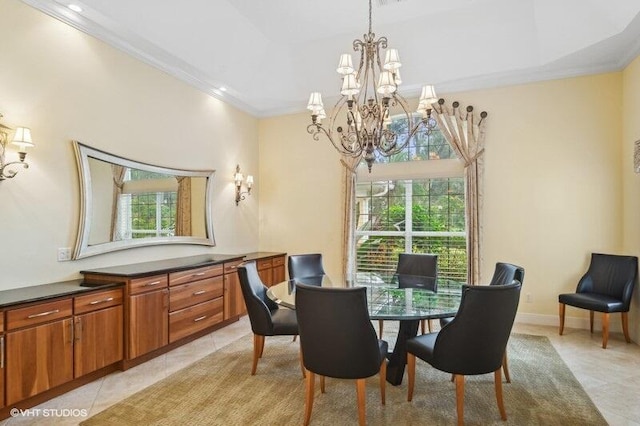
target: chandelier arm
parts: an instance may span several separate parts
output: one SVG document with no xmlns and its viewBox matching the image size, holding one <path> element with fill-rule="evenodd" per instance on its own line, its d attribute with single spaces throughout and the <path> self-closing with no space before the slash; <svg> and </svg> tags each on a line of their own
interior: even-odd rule
<svg viewBox="0 0 640 426">
<path fill-rule="evenodd" d="M 337 151 L 344 155 L 349 155 L 354 156 L 355 152 L 343 147 L 343 144 L 338 145 L 334 140 L 332 136 L 325 128 L 320 125 L 316 124 L 311 124 L 307 126 L 307 132 L 311 134 L 314 140 L 319 141 L 319 135 L 323 133 L 332 144 Z"/>
</svg>

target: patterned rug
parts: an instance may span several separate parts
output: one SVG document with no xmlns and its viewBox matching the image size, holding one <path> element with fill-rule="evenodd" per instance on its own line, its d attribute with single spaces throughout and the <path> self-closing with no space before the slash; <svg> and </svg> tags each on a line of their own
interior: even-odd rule
<svg viewBox="0 0 640 426">
<path fill-rule="evenodd" d="M 85 421 L 83 425 L 302 425 L 304 402 L 304 384 L 299 365 L 299 345 L 288 337 L 267 337 L 264 353 L 255 376 L 250 375 L 252 352 L 252 335 L 247 335 L 237 341 L 118 403 Z M 508 351 L 512 383 L 503 385 L 504 400 L 508 418 L 506 422 L 501 421 L 495 398 L 493 374 L 466 378 L 465 391 L 465 423 L 469 425 L 607 425 L 604 419 L 546 337 L 515 334 L 510 339 Z M 396 387 L 387 385 L 386 406 L 381 406 L 377 376 L 368 379 L 366 401 L 367 423 L 371 425 L 451 425 L 456 423 L 455 387 L 448 374 L 436 370 L 419 359 L 413 402 L 407 402 L 406 374 L 403 384 Z M 312 425 L 342 425 L 357 424 L 355 381 L 327 378 L 326 394 L 321 394 L 316 379 L 316 394 L 311 421 Z"/>
</svg>

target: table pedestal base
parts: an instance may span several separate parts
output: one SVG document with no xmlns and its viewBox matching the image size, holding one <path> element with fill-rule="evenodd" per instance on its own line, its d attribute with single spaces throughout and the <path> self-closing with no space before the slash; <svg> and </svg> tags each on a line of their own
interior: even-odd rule
<svg viewBox="0 0 640 426">
<path fill-rule="evenodd" d="M 406 344 L 407 340 L 416 336 L 418 331 L 420 320 L 401 320 L 400 323 L 396 343 L 392 352 L 388 354 L 387 375 L 386 379 L 392 385 L 397 386 L 401 384 L 402 382 L 407 360 L 407 355 Z"/>
</svg>

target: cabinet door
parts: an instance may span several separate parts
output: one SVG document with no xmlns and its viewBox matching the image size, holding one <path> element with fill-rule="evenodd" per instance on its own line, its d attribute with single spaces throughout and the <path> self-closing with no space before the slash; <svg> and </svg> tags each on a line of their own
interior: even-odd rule
<svg viewBox="0 0 640 426">
<path fill-rule="evenodd" d="M 236 316 L 246 314 L 246 307 L 240 286 L 239 277 L 237 272 L 224 275 L 224 318 L 225 320 Z"/>
<path fill-rule="evenodd" d="M 72 320 L 69 318 L 51 323 L 7 333 L 6 338 L 6 404 L 10 405 L 67 382 L 73 379 L 73 359 Z"/>
<path fill-rule="evenodd" d="M 75 377 L 79 377 L 122 360 L 123 356 L 123 312 L 122 305 L 116 306 L 74 317 L 74 369 Z"/>
<path fill-rule="evenodd" d="M 129 316 L 128 327 L 129 331 L 128 340 L 128 359 L 132 359 L 159 348 L 168 344 L 168 320 L 169 292 L 168 289 L 158 290 L 129 297 Z"/>
<path fill-rule="evenodd" d="M 0 333 L 0 408 L 5 406 L 4 402 L 5 400 L 4 396 L 5 386 L 4 387 L 5 379 L 5 336 Z"/>
<path fill-rule="evenodd" d="M 267 269 L 258 270 L 258 274 L 261 280 L 265 286 L 269 287 L 273 284 L 272 273 L 272 269 L 271 267 Z"/>
<path fill-rule="evenodd" d="M 273 258 L 272 262 L 273 266 L 272 274 L 273 284 L 277 284 L 281 282 L 285 281 L 285 256 L 280 256 Z"/>
</svg>

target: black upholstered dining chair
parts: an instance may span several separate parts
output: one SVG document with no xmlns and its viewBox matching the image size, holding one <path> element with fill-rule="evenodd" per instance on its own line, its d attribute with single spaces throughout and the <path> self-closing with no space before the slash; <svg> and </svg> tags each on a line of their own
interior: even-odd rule
<svg viewBox="0 0 640 426">
<path fill-rule="evenodd" d="M 288 259 L 288 267 L 289 279 L 298 279 L 304 277 L 317 277 L 325 274 L 322 259 L 322 254 L 316 253 L 312 254 L 308 254 L 290 255 Z"/>
<path fill-rule="evenodd" d="M 464 376 L 494 373 L 496 399 L 502 420 L 507 418 L 502 396 L 501 366 L 519 302 L 521 283 L 515 282 L 511 284 L 496 286 L 463 286 L 461 303 L 457 314 L 449 324 L 438 332 L 421 335 L 407 340 L 408 392 L 408 401 L 412 401 L 415 382 L 416 357 L 425 361 L 436 369 L 453 374 L 456 390 L 458 425 L 464 424 Z"/>
<path fill-rule="evenodd" d="M 433 254 L 409 253 L 399 253 L 398 262 L 396 269 L 396 274 L 398 274 L 398 288 L 426 288 L 433 291 L 437 291 L 437 278 L 438 270 L 437 266 L 438 256 Z M 433 277 L 435 279 L 427 281 L 421 280 L 415 280 L 411 277 L 419 277 Z M 383 320 L 379 320 L 379 335 L 382 339 L 383 331 Z M 424 334 L 426 329 L 425 325 L 428 321 L 423 319 L 421 322 L 421 333 Z M 430 332 L 431 330 L 431 324 L 429 321 L 428 326 Z"/>
<path fill-rule="evenodd" d="M 490 282 L 489 285 L 500 285 L 509 284 L 516 280 L 522 284 L 524 277 L 524 268 L 510 263 L 497 262 L 495 266 L 494 273 Z M 449 323 L 454 317 L 449 317 L 447 318 L 440 318 L 440 324 L 442 327 Z"/>
<path fill-rule="evenodd" d="M 592 253 L 590 265 L 587 271 L 579 281 L 575 293 L 560 294 L 558 298 L 559 302 L 559 315 L 560 319 L 559 334 L 562 335 L 564 330 L 565 310 L 566 305 L 588 310 L 590 311 L 590 332 L 593 333 L 594 311 L 602 312 L 602 347 L 606 349 L 608 341 L 609 325 L 609 313 L 621 312 L 622 327 L 624 336 L 627 343 L 631 342 L 628 329 L 628 315 L 633 291 L 637 281 L 638 257 L 606 254 Z"/>
<path fill-rule="evenodd" d="M 523 267 L 509 263 L 501 262 L 497 262 L 495 266 L 494 273 L 489 284 L 489 286 L 511 284 L 514 280 L 523 284 L 524 275 L 525 271 Z M 511 381 L 508 365 L 507 352 L 505 351 L 503 362 L 503 370 L 506 382 L 510 383 Z M 442 328 L 447 324 L 452 321 L 453 317 L 439 319 Z"/>
<path fill-rule="evenodd" d="M 365 379 L 378 373 L 382 403 L 385 404 L 386 358 L 388 343 L 378 339 L 371 323 L 367 307 L 366 288 L 362 287 L 350 288 L 329 288 L 298 284 L 296 288 L 295 302 L 300 334 L 300 341 L 304 368 L 306 369 L 306 383 L 304 425 L 309 424 L 313 407 L 315 375 L 321 375 L 321 392 L 324 392 L 324 377 L 356 379 L 359 425 L 365 424 Z"/>
<path fill-rule="evenodd" d="M 263 283 L 258 274 L 255 261 L 242 263 L 237 269 L 241 288 L 244 298 L 253 334 L 253 361 L 251 375 L 255 375 L 258 361 L 262 356 L 264 348 L 265 336 L 286 335 L 298 335 L 298 324 L 295 311 L 287 308 L 281 308 L 266 296 L 267 287 Z"/>
</svg>

